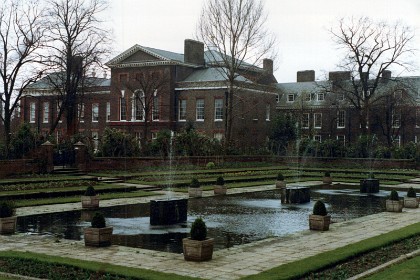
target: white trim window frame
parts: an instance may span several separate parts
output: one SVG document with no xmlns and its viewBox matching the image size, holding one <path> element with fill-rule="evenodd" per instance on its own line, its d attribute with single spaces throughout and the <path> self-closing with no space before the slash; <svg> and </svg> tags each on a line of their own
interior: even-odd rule
<svg viewBox="0 0 420 280">
<path fill-rule="evenodd" d="M 321 129 L 322 127 L 322 113 L 314 113 L 314 128 L 317 129 Z"/>
<path fill-rule="evenodd" d="M 49 102 L 43 102 L 43 123 L 48 123 L 49 121 Z"/>
<path fill-rule="evenodd" d="M 223 121 L 223 99 L 221 98 L 217 98 L 215 99 L 214 100 L 214 109 L 215 107 L 214 116 L 214 122 Z"/>
<path fill-rule="evenodd" d="M 310 119 L 310 114 L 308 113 L 303 113 L 302 116 L 302 128 L 305 129 L 309 129 Z"/>
<path fill-rule="evenodd" d="M 337 128 L 345 128 L 345 110 L 338 110 L 337 115 Z"/>
<path fill-rule="evenodd" d="M 295 100 L 295 94 L 288 94 L 287 97 L 287 102 L 290 103 L 294 102 Z"/>
<path fill-rule="evenodd" d="M 36 121 L 36 103 L 34 102 L 30 102 L 30 107 L 29 122 L 31 123 L 35 123 Z"/>
<path fill-rule="evenodd" d="M 270 105 L 268 103 L 266 106 L 266 121 L 270 121 L 271 109 Z"/>
<path fill-rule="evenodd" d="M 99 120 L 99 103 L 92 103 L 92 122 L 98 122 Z"/>
<path fill-rule="evenodd" d="M 106 105 L 106 122 L 109 122 L 111 119 L 111 107 L 110 102 L 107 102 Z"/>
<path fill-rule="evenodd" d="M 152 114 L 152 121 L 159 121 L 160 117 L 160 111 L 159 96 L 157 92 L 157 90 L 155 90 L 153 94 Z"/>
<path fill-rule="evenodd" d="M 196 99 L 196 121 L 204 121 L 204 111 L 205 107 L 204 99 L 203 99 L 199 98 L 201 99 Z"/>
</svg>

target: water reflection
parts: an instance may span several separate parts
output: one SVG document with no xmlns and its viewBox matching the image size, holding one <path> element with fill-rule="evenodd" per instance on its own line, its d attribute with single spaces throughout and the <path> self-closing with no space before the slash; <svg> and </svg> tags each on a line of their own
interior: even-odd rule
<svg viewBox="0 0 420 280">
<path fill-rule="evenodd" d="M 99 209 L 107 217 L 107 224 L 114 227 L 113 244 L 148 249 L 171 252 L 182 252 L 182 239 L 188 235 L 190 224 L 200 215 L 206 222 L 210 236 L 215 238 L 215 248 L 219 249 L 250 242 L 273 236 L 282 236 L 309 228 L 308 227 L 308 216 L 312 211 L 314 201 L 321 199 L 325 202 L 334 222 L 342 221 L 383 211 L 385 198 L 389 192 L 383 192 L 373 195 L 361 194 L 356 190 L 312 190 L 311 195 L 312 199 L 310 203 L 298 205 L 281 205 L 280 200 L 280 192 L 277 190 L 236 195 L 222 196 L 189 200 L 187 224 L 183 224 L 168 226 L 150 226 L 149 219 L 149 204 L 129 205 Z M 90 226 L 90 219 L 93 212 L 79 211 L 39 215 L 18 218 L 18 231 L 34 234 L 49 234 L 68 239 L 79 240 L 83 239 L 83 228 Z"/>
</svg>

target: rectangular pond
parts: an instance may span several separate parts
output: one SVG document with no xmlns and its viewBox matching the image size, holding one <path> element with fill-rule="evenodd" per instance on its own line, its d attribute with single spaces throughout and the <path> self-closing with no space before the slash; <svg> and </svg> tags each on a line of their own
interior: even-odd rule
<svg viewBox="0 0 420 280">
<path fill-rule="evenodd" d="M 112 243 L 118 245 L 178 253 L 182 252 L 182 238 L 187 237 L 189 233 L 191 223 L 198 217 L 202 217 L 206 222 L 208 229 L 208 236 L 215 238 L 215 250 L 276 236 L 280 237 L 308 229 L 308 216 L 311 212 L 315 201 L 321 199 L 325 202 L 334 223 L 384 211 L 385 199 L 389 192 L 383 191 L 373 195 L 362 194 L 357 190 L 352 189 L 334 190 L 317 189 L 311 191 L 311 202 L 303 204 L 292 204 L 282 205 L 280 201 L 280 194 L 278 190 L 203 198 L 189 199 L 187 223 L 167 226 L 150 226 L 149 204 L 140 204 L 101 208 L 100 211 L 105 215 L 108 225 L 114 226 L 114 231 Z M 89 220 L 94 212 L 82 210 L 66 212 L 19 217 L 17 231 L 29 234 L 52 235 L 62 238 L 77 240 L 83 240 L 83 228 L 91 226 Z"/>
</svg>

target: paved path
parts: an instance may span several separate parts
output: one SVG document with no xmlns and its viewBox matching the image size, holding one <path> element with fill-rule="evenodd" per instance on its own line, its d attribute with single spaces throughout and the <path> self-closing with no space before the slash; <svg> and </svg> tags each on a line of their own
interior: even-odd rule
<svg viewBox="0 0 420 280">
<path fill-rule="evenodd" d="M 168 253 L 121 246 L 113 246 L 106 248 L 95 248 L 85 247 L 82 241 L 60 240 L 60 242 L 51 237 L 20 234 L 9 236 L 0 236 L 0 250 L 10 250 L 27 251 L 51 255 L 103 262 L 105 268 L 108 263 L 131 267 L 135 267 L 208 279 L 238 279 L 244 276 L 256 274 L 280 265 L 331 250 L 413 224 L 420 221 L 420 209 L 404 209 L 402 213 L 391 213 L 385 212 L 331 225 L 329 232 L 312 232 L 308 230 L 284 237 L 267 239 L 214 252 L 213 261 L 201 263 L 185 262 L 182 254 Z M 26 215 L 80 209 L 80 203 L 70 203 L 50 206 L 28 207 L 18 209 L 18 215 Z M 169 195 L 162 191 L 151 197 L 120 199 L 101 201 L 101 206 L 107 206 L 147 202 L 152 199 L 161 199 Z M 229 189 L 230 194 L 235 193 L 259 191 L 274 189 L 273 185 L 236 189 Z M 171 193 L 172 196 L 181 197 L 186 197 L 188 194 L 176 193 Z M 211 196 L 213 191 L 206 191 L 203 196 Z M 308 182 L 304 185 L 315 185 L 321 182 Z"/>
</svg>

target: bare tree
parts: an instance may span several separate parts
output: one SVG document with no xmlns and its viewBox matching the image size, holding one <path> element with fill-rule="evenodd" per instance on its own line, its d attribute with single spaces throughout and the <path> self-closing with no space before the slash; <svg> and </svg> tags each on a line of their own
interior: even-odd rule
<svg viewBox="0 0 420 280">
<path fill-rule="evenodd" d="M 86 87 L 91 86 L 91 79 L 87 79 L 87 73 L 97 67 L 102 67 L 102 62 L 105 56 L 110 52 L 109 43 L 110 32 L 101 26 L 103 23 L 99 16 L 107 7 L 105 0 L 91 0 L 87 1 L 79 0 L 50 0 L 48 3 L 48 15 L 50 19 L 49 34 L 49 42 L 50 52 L 46 58 L 46 63 L 50 72 L 54 74 L 48 76 L 50 83 L 55 91 L 59 96 L 59 107 L 57 117 L 51 128 L 50 133 L 53 132 L 63 114 L 66 118 L 67 138 L 73 135 L 77 132 L 78 120 L 78 108 L 84 94 Z"/>
<path fill-rule="evenodd" d="M 161 114 L 160 107 L 161 109 L 161 101 L 165 99 L 164 96 L 169 95 L 169 87 L 170 79 L 169 74 L 164 71 L 152 71 L 144 70 L 146 71 L 139 72 L 123 86 L 133 93 L 134 110 L 133 115 L 133 119 L 140 120 L 143 122 L 143 137 L 140 139 L 142 148 L 146 147 L 149 132 L 150 124 L 153 120 L 159 119 Z"/>
<path fill-rule="evenodd" d="M 225 106 L 225 142 L 228 146 L 231 140 L 232 126 L 234 118 L 233 112 L 234 106 L 233 101 L 236 94 L 235 89 L 235 84 L 239 75 L 246 75 L 246 72 L 257 71 L 255 65 L 259 64 L 261 58 L 273 53 L 276 42 L 275 37 L 269 33 L 265 26 L 267 18 L 262 1 L 248 0 L 209 0 L 203 7 L 201 16 L 198 25 L 197 35 L 198 39 L 204 43 L 208 49 L 215 66 L 223 73 L 226 78 L 228 90 Z"/>
<path fill-rule="evenodd" d="M 338 27 L 330 30 L 334 43 L 344 52 L 343 59 L 339 67 L 344 70 L 350 72 L 350 81 L 334 82 L 334 89 L 341 91 L 349 102 L 359 111 L 359 117 L 361 126 L 364 133 L 368 133 L 371 106 L 378 98 L 378 90 L 387 80 L 391 79 L 389 69 L 400 71 L 411 70 L 413 64 L 410 60 L 415 50 L 409 45 L 413 42 L 414 35 L 413 31 L 408 27 L 398 23 L 392 25 L 385 22 L 375 22 L 366 17 L 362 17 L 357 19 L 353 18 L 339 20 Z"/>
<path fill-rule="evenodd" d="M 4 2 L 0 9 L 0 85 L 1 83 L 0 95 L 3 114 L 0 114 L 0 118 L 4 125 L 6 148 L 8 152 L 11 136 L 11 123 L 13 115 L 19 105 L 19 101 L 25 88 L 31 83 L 39 79 L 42 73 L 35 70 L 35 64 L 40 60 L 37 52 L 42 46 L 44 29 L 43 15 L 35 2 L 31 1 L 10 1 Z"/>
</svg>

